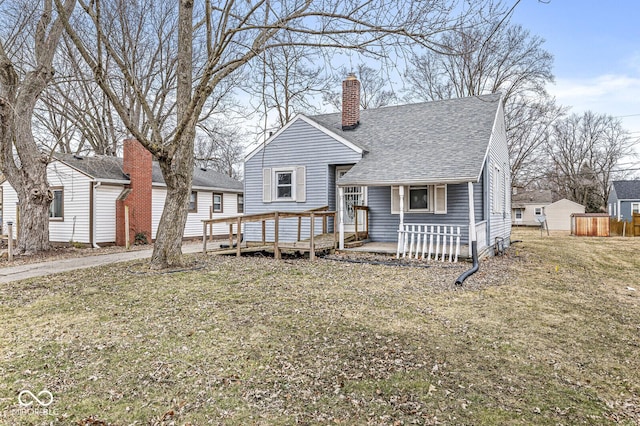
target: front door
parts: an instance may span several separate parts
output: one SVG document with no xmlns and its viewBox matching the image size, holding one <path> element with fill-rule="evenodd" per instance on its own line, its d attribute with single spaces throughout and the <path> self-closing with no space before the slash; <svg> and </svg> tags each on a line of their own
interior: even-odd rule
<svg viewBox="0 0 640 426">
<path fill-rule="evenodd" d="M 343 216 L 345 232 L 355 232 L 355 219 L 356 211 L 353 206 L 359 205 L 363 206 L 366 205 L 366 187 L 356 186 L 343 187 L 344 191 L 344 207 Z M 336 183 L 340 177 L 341 177 L 348 172 L 351 166 L 343 166 L 339 167 L 336 167 Z M 362 231 L 364 228 L 364 211 L 359 210 L 358 213 L 358 231 Z M 336 210 L 340 208 L 339 192 L 336 187 Z"/>
</svg>

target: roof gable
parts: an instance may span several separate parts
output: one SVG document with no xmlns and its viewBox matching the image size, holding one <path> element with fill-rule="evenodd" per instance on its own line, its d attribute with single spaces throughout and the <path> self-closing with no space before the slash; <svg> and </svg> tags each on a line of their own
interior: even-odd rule
<svg viewBox="0 0 640 426">
<path fill-rule="evenodd" d="M 477 181 L 481 174 L 500 107 L 500 94 L 479 96 L 363 110 L 360 117 L 360 125 L 352 130 L 341 130 L 341 113 L 336 113 L 309 117 L 316 123 L 357 146 L 366 147 L 366 152 L 362 160 L 340 179 L 340 185 L 384 185 L 402 183 L 421 183 Z"/>
<path fill-rule="evenodd" d="M 302 114 L 298 114 L 288 122 L 274 134 L 271 136 L 263 143 L 258 146 L 245 157 L 245 162 L 249 161 L 252 158 L 280 136 L 284 132 L 288 130 L 293 124 L 299 120 L 301 120 L 327 135 L 354 151 L 361 154 L 364 150 L 363 147 L 352 141 L 348 140 L 339 134 L 323 126 L 317 122 Z"/>
<path fill-rule="evenodd" d="M 619 181 L 613 181 L 613 187 L 619 200 L 631 200 L 640 199 L 640 180 L 623 180 Z"/>
</svg>

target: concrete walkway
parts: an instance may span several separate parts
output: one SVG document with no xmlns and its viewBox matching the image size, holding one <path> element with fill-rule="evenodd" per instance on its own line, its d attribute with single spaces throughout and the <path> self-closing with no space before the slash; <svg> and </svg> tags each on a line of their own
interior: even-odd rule
<svg viewBox="0 0 640 426">
<path fill-rule="evenodd" d="M 28 264 L 10 267 L 0 268 L 0 283 L 6 283 L 36 277 L 40 277 L 73 270 L 89 268 L 109 264 L 134 260 L 150 258 L 152 254 L 152 249 L 140 250 L 116 253 L 54 260 L 38 263 Z M 183 243 L 182 248 L 182 253 L 194 253 L 202 251 L 202 242 L 193 243 L 189 243 Z"/>
</svg>

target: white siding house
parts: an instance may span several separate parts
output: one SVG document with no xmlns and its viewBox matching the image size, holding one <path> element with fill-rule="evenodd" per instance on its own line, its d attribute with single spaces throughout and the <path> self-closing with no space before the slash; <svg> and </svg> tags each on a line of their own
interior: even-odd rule
<svg viewBox="0 0 640 426">
<path fill-rule="evenodd" d="M 132 181 L 123 171 L 123 159 L 105 156 L 83 157 L 64 154 L 57 154 L 46 170 L 51 190 L 54 194 L 49 224 L 50 232 L 50 241 L 60 243 L 76 242 L 93 245 L 117 242 L 117 207 L 118 199 L 125 195 Z M 210 219 L 210 210 L 214 204 L 214 194 L 219 194 L 224 200 L 224 211 L 213 213 L 214 217 L 232 216 L 238 214 L 238 198 L 242 198 L 243 191 L 242 183 L 212 170 L 199 169 L 194 169 L 193 191 L 197 193 L 197 209 L 189 213 L 184 232 L 184 237 L 202 237 L 202 219 Z M 153 162 L 151 184 L 151 238 L 155 239 L 157 229 L 164 205 L 166 189 L 158 164 Z M 6 232 L 6 223 L 10 221 L 16 223 L 17 203 L 17 195 L 7 180 L 1 184 L 2 190 L 2 208 L 3 232 Z M 214 233 L 225 234 L 229 230 L 222 227 L 214 228 Z"/>
</svg>

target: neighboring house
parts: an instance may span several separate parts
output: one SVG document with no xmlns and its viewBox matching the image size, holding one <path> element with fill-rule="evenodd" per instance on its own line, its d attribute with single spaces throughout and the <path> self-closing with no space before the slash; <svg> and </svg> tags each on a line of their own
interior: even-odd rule
<svg viewBox="0 0 640 426">
<path fill-rule="evenodd" d="M 549 230 L 563 231 L 571 231 L 571 215 L 575 213 L 578 214 L 585 212 L 585 206 L 566 199 L 562 199 L 552 203 L 553 196 L 551 190 L 523 190 L 520 188 L 515 190 L 512 196 L 512 224 L 522 226 L 540 226 L 541 222 L 537 219 L 544 217 L 547 226 Z"/>
<path fill-rule="evenodd" d="M 470 229 L 477 230 L 479 251 L 493 245 L 496 237 L 503 238 L 508 245 L 511 228 L 510 183 L 509 162 L 501 97 L 495 94 L 358 111 L 360 82 L 351 74 L 343 83 L 343 113 L 314 116 L 297 115 L 263 144 L 250 153 L 245 160 L 245 197 L 247 214 L 275 211 L 303 211 L 324 206 L 340 211 L 341 246 L 345 232 L 354 231 L 355 214 L 366 214 L 353 209 L 354 204 L 369 208 L 369 239 L 378 242 L 397 242 L 399 232 L 406 224 L 441 224 L 461 226 L 462 230 L 462 244 L 468 244 Z M 280 241 L 294 241 L 297 237 L 296 221 L 278 226 Z M 245 234 L 247 241 L 261 241 L 261 224 L 246 223 Z M 364 217 L 359 217 L 358 224 L 364 223 Z M 272 228 L 266 231 L 273 238 Z"/>
<path fill-rule="evenodd" d="M 585 214 L 585 206 L 569 200 L 567 199 L 561 199 L 544 207 L 543 212 L 546 218 L 546 225 L 550 231 L 571 231 L 571 216 L 574 214 Z"/>
<path fill-rule="evenodd" d="M 76 242 L 94 245 L 108 243 L 125 244 L 125 228 L 124 207 L 128 205 L 130 220 L 130 241 L 134 240 L 136 235 L 144 234 L 149 241 L 155 239 L 166 196 L 166 188 L 158 163 L 152 161 L 152 155 L 135 140 L 125 140 L 123 158 L 95 156 L 80 157 L 69 154 L 54 154 L 54 160 L 48 165 L 47 176 L 53 195 L 50 211 L 49 235 L 52 242 Z M 184 237 L 201 237 L 203 226 L 201 220 L 209 218 L 212 208 L 214 217 L 233 216 L 242 211 L 244 205 L 242 183 L 215 171 L 195 168 L 188 217 L 184 232 Z M 4 223 L 16 220 L 17 195 L 7 180 L 1 184 Z M 214 234 L 225 234 L 229 231 L 223 223 L 214 228 Z"/>
<path fill-rule="evenodd" d="M 533 226 L 540 226 L 540 222 L 536 218 L 541 216 L 545 207 L 552 203 L 552 192 L 549 190 L 523 190 L 519 188 L 512 194 L 512 222 L 514 225 Z"/>
<path fill-rule="evenodd" d="M 622 180 L 618 181 L 613 181 L 608 200 L 608 215 L 619 220 L 630 221 L 633 213 L 640 213 L 640 180 Z"/>
</svg>

